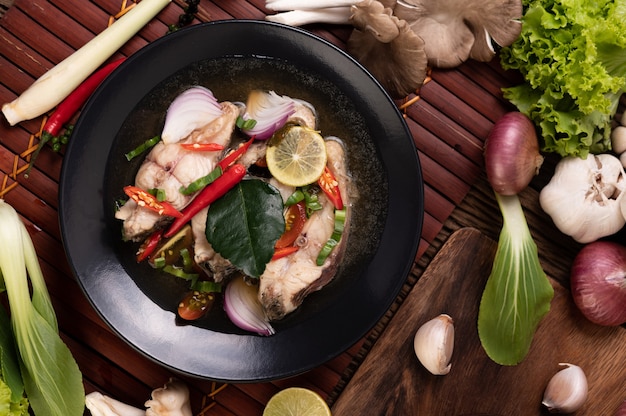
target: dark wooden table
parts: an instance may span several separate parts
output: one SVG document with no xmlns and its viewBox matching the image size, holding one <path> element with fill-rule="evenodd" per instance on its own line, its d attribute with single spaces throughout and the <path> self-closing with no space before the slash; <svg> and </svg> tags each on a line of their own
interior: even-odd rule
<svg viewBox="0 0 626 416">
<path fill-rule="evenodd" d="M 489 63 L 468 62 L 453 70 L 433 70 L 431 81 L 420 90 L 420 99 L 405 108 L 401 99 L 397 103 L 403 110 L 418 149 L 425 182 L 425 214 L 423 231 L 415 265 L 394 305 L 370 333 L 344 353 L 316 369 L 292 378 L 266 383 L 226 385 L 182 377 L 191 388 L 194 414 L 259 416 L 265 404 L 274 393 L 289 386 L 303 386 L 317 391 L 332 405 L 336 402 L 378 339 L 439 249 L 453 231 L 466 226 L 476 226 L 495 240 L 501 222 L 493 197 L 485 186 L 482 159 L 483 141 L 494 122 L 512 107 L 502 98 L 500 88 L 519 82 L 517 74 L 504 72 L 495 60 Z M 27 179 L 23 175 L 45 119 L 41 117 L 10 128 L 4 119 L 0 124 L 0 196 L 17 209 L 31 232 L 59 320 L 63 338 L 70 348 L 82 370 L 86 392 L 97 390 L 140 408 L 153 389 L 160 386 L 172 376 L 181 377 L 157 365 L 128 346 L 111 331 L 91 307 L 71 274 L 63 250 L 58 223 L 58 181 L 63 158 L 48 148 L 42 151 L 33 170 Z M 105 28 L 127 5 L 125 0 L 16 0 L 0 20 L 0 102 L 8 102 L 25 90 L 33 81 Z M 531 192 L 523 201 L 532 214 L 529 220 L 533 233 L 544 237 L 539 239 L 540 251 L 554 253 L 554 243 L 548 235 L 563 239 L 555 254 L 543 257 L 548 274 L 566 284 L 568 264 L 578 247 L 557 233 L 538 208 L 535 193 Z M 268 12 L 264 7 L 264 0 L 201 0 L 197 22 L 236 18 L 263 19 Z M 118 54 L 127 56 L 166 33 L 167 25 L 176 22 L 185 4 L 182 0 L 176 0 L 120 50 Z M 306 28 L 344 49 L 350 31 L 346 26 L 314 25 Z M 539 177 L 534 186 L 542 186 Z"/>
</svg>

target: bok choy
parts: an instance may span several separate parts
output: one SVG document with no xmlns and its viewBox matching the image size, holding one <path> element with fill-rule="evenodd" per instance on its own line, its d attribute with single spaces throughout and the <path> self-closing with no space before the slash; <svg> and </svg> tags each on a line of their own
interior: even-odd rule
<svg viewBox="0 0 626 416">
<path fill-rule="evenodd" d="M 34 413 L 38 415 L 57 416 L 83 415 L 85 396 L 81 373 L 69 349 L 60 338 L 57 320 L 32 241 L 24 224 L 13 207 L 0 198 L 0 272 L 7 295 L 10 312 L 11 327 L 17 348 L 19 366 L 25 392 Z M 11 391 L 11 397 L 18 397 L 23 393 Z M 1 369 L 5 370 L 4 360 Z"/>
<path fill-rule="evenodd" d="M 483 293 L 479 309 L 478 322 L 478 331 L 480 340 L 487 355 L 495 362 L 502 365 L 515 365 L 521 362 L 528 353 L 534 334 L 539 323 L 549 310 L 554 291 L 542 268 L 538 258 L 537 246 L 533 240 L 524 215 L 518 195 L 504 196 L 496 193 L 496 198 L 503 217 L 503 225 L 499 239 L 492 270 Z"/>
</svg>

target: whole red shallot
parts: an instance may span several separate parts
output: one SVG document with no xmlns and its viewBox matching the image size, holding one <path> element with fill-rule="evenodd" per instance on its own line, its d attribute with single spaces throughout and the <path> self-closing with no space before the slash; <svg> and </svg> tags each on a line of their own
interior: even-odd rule
<svg viewBox="0 0 626 416">
<path fill-rule="evenodd" d="M 618 243 L 609 241 L 596 241 L 583 247 L 574 259 L 570 276 L 571 289 L 574 302 L 586 318 L 597 324 L 607 326 L 616 326 L 626 323 L 626 247 Z"/>
<path fill-rule="evenodd" d="M 487 178 L 494 191 L 502 195 L 514 195 L 526 188 L 532 179 L 538 172 L 543 162 L 543 157 L 539 152 L 539 144 L 534 124 L 527 116 L 519 112 L 509 112 L 500 118 L 493 126 L 485 142 L 484 155 Z"/>
</svg>

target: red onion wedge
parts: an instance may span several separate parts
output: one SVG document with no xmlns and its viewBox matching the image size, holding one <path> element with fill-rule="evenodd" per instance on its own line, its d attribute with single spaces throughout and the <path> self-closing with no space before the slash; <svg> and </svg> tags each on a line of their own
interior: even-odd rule
<svg viewBox="0 0 626 416">
<path fill-rule="evenodd" d="M 514 195 L 526 188 L 532 179 L 538 172 L 543 162 L 543 157 L 539 152 L 539 145 L 534 124 L 528 117 L 519 112 L 509 112 L 500 118 L 494 125 L 485 142 L 484 154 L 486 171 L 489 182 L 494 191 L 502 195 Z"/>
<path fill-rule="evenodd" d="M 239 328 L 265 336 L 273 335 L 276 332 L 267 319 L 264 311 L 258 298 L 258 286 L 249 284 L 245 281 L 243 276 L 236 276 L 227 284 L 224 296 L 224 310 L 231 321 Z"/>
<path fill-rule="evenodd" d="M 164 143 L 168 144 L 179 142 L 190 134 L 195 130 L 205 126 L 218 117 L 222 115 L 222 107 L 214 96 L 211 90 L 201 86 L 194 86 L 184 91 L 174 99 L 168 108 L 165 122 L 161 137 Z"/>
<path fill-rule="evenodd" d="M 270 138 L 274 132 L 284 126 L 289 117 L 295 113 L 295 105 L 294 100 L 286 96 L 281 96 L 273 91 L 268 92 L 256 90 L 249 94 L 246 104 L 246 110 L 242 117 L 244 121 L 251 120 L 256 120 L 254 127 L 247 129 L 243 129 L 244 133 L 250 137 L 260 140 L 265 140 Z"/>
<path fill-rule="evenodd" d="M 572 295 L 575 303 L 586 318 L 597 324 L 605 326 L 616 326 L 626 323 L 626 247 L 614 242 L 606 241 L 596 241 L 583 247 L 574 260 L 571 271 L 570 279 Z"/>
</svg>

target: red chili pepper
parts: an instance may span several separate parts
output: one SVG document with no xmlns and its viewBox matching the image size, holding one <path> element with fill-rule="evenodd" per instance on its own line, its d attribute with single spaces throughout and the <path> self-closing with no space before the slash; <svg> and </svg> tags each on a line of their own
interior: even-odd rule
<svg viewBox="0 0 626 416">
<path fill-rule="evenodd" d="M 343 203 L 339 189 L 338 182 L 333 174 L 326 165 L 322 174 L 318 180 L 318 183 L 321 188 L 337 210 L 343 209 Z"/>
<path fill-rule="evenodd" d="M 222 159 L 218 164 L 224 172 L 227 168 L 235 163 L 248 149 L 254 140 L 254 138 L 252 138 L 246 142 L 237 149 L 232 152 Z"/>
<path fill-rule="evenodd" d="M 58 135 L 63 127 L 76 113 L 83 105 L 95 90 L 108 75 L 123 62 L 127 58 L 121 58 L 111 62 L 95 72 L 82 83 L 65 98 L 48 118 L 42 130 L 40 140 L 37 148 L 31 157 L 27 173 L 30 171 L 40 151 L 46 143 Z"/>
<path fill-rule="evenodd" d="M 48 119 L 43 129 L 43 133 L 47 133 L 52 136 L 58 135 L 62 128 L 80 108 L 87 100 L 104 79 L 126 59 L 121 58 L 111 62 L 95 72 L 82 83 L 73 91 L 58 105 L 56 109 Z"/>
<path fill-rule="evenodd" d="M 158 246 L 162 236 L 164 230 L 157 230 L 150 235 L 141 245 L 138 250 L 136 258 L 137 262 L 141 262 L 151 256 L 155 251 Z"/>
<path fill-rule="evenodd" d="M 223 145 L 215 143 L 182 143 L 181 145 L 185 150 L 196 151 L 220 151 L 224 149 Z"/>
<path fill-rule="evenodd" d="M 141 188 L 130 185 L 125 187 L 124 188 L 124 192 L 139 205 L 152 210 L 162 215 L 169 216 L 177 218 L 182 217 L 182 213 L 175 209 L 172 205 L 165 201 L 160 201 L 154 196 Z"/>
<path fill-rule="evenodd" d="M 287 246 L 289 247 L 277 248 L 275 251 L 273 256 L 271 260 L 276 260 L 294 253 L 299 250 L 299 246 Z"/>
<path fill-rule="evenodd" d="M 200 211 L 225 194 L 243 179 L 247 169 L 241 164 L 236 164 L 225 170 L 222 175 L 213 182 L 202 189 L 192 202 L 182 210 L 182 217 L 176 218 L 164 235 L 165 238 L 169 238 L 175 234 Z"/>
</svg>

